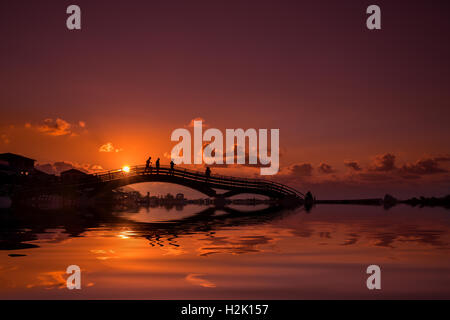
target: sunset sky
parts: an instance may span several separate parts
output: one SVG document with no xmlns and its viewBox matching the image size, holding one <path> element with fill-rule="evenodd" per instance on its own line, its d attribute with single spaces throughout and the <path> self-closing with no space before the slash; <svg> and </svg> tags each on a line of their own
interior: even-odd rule
<svg viewBox="0 0 450 320">
<path fill-rule="evenodd" d="M 382 196 L 387 192 L 400 196 L 441 195 L 450 193 L 450 105 L 450 45 L 447 38 L 450 28 L 448 1 L 147 1 L 83 1 L 45 1 L 1 1 L 0 6 L 0 82 L 0 152 L 13 152 L 36 159 L 41 167 L 57 173 L 60 168 L 74 166 L 94 171 L 144 163 L 149 155 L 166 163 L 174 143 L 169 140 L 173 130 L 189 126 L 193 119 L 200 118 L 211 128 L 280 128 L 280 173 L 273 178 L 304 190 L 308 188 L 320 197 L 363 196 Z M 82 31 L 69 31 L 66 27 L 66 7 L 71 4 L 80 5 L 82 13 Z M 366 28 L 366 7 L 375 3 L 382 8 L 382 30 L 371 31 Z M 258 168 L 234 166 L 215 170 L 225 174 L 258 175 Z"/>
</svg>

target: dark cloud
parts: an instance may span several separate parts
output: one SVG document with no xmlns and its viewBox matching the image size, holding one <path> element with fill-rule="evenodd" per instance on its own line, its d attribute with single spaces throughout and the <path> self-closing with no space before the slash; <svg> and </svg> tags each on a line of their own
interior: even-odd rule
<svg viewBox="0 0 450 320">
<path fill-rule="evenodd" d="M 284 168 L 279 175 L 274 176 L 273 179 L 302 191 L 310 190 L 321 198 L 352 197 L 378 197 L 390 192 L 401 198 L 405 198 L 420 194 L 433 195 L 439 195 L 445 190 L 449 190 L 450 184 L 450 157 L 445 156 L 429 157 L 410 163 L 406 163 L 396 158 L 391 152 L 377 157 L 375 161 L 366 167 L 355 160 L 348 160 L 343 163 L 350 169 L 346 172 L 342 171 L 341 174 L 321 174 L 320 166 L 313 166 L 318 169 L 313 171 L 313 167 L 310 163 L 298 163 Z"/>
<path fill-rule="evenodd" d="M 376 157 L 372 163 L 367 166 L 362 166 L 358 160 L 347 160 L 343 164 L 350 169 L 346 172 L 326 174 L 335 169 L 331 164 L 323 162 L 316 166 L 306 162 L 293 164 L 283 169 L 280 175 L 273 177 L 278 181 L 289 185 L 302 191 L 311 190 L 315 193 L 321 193 L 331 197 L 337 194 L 345 194 L 345 196 L 369 196 L 391 192 L 403 196 L 426 191 L 428 195 L 435 192 L 439 195 L 442 190 L 448 190 L 450 178 L 450 156 L 429 157 L 410 163 L 406 163 L 397 158 L 393 153 L 385 153 Z"/>
<path fill-rule="evenodd" d="M 334 173 L 335 171 L 332 167 L 332 166 L 322 162 L 322 164 L 321 162 L 318 168 L 319 172 L 326 174 Z"/>
<path fill-rule="evenodd" d="M 55 169 L 52 164 L 46 163 L 48 164 L 39 164 L 34 167 L 39 170 L 48 174 L 56 174 Z"/>
<path fill-rule="evenodd" d="M 64 162 L 55 162 L 53 165 L 57 174 L 58 174 L 64 171 L 69 170 L 75 167 L 70 163 Z"/>
<path fill-rule="evenodd" d="M 227 157 L 227 149 L 222 152 L 215 150 L 213 150 L 211 154 L 214 158 L 217 154 L 218 158 L 222 157 L 222 164 L 215 163 L 210 165 L 206 165 L 204 166 L 216 167 L 220 168 L 223 167 L 238 166 L 256 168 L 270 167 L 272 163 L 265 164 L 261 164 L 259 160 L 259 155 L 256 151 L 256 158 L 257 164 L 250 164 L 250 153 L 248 149 L 248 144 L 244 147 L 240 146 L 235 142 L 233 149 L 234 153 L 233 158 L 233 164 L 227 164 L 227 159 L 231 159 L 231 157 Z M 203 150 L 207 145 L 211 144 L 211 142 L 203 142 Z M 238 159 L 244 160 L 244 164 L 238 164 Z M 271 150 L 268 146 L 267 151 L 270 156 Z M 239 152 L 243 153 L 243 156 L 238 156 Z M 205 153 L 203 153 L 204 160 L 206 156 Z M 281 155 L 279 152 L 279 158 Z"/>
<path fill-rule="evenodd" d="M 66 121 L 62 119 L 58 118 L 56 120 L 49 118 L 44 120 L 44 123 L 38 126 L 39 131 L 47 134 L 56 136 L 65 135 L 71 134 L 71 124 Z"/>
<path fill-rule="evenodd" d="M 290 167 L 290 174 L 294 176 L 298 176 L 302 177 L 311 176 L 312 174 L 313 168 L 311 164 L 309 163 L 303 163 L 299 164 L 295 164 Z"/>
<path fill-rule="evenodd" d="M 350 168 L 354 170 L 355 171 L 361 171 L 362 169 L 358 162 L 357 161 L 349 160 L 347 161 L 345 161 L 344 164 L 345 166 Z"/>
<path fill-rule="evenodd" d="M 448 161 L 450 159 L 441 157 L 439 158 L 425 158 L 418 161 L 414 163 L 409 163 L 405 164 L 399 169 L 400 173 L 408 175 L 426 175 L 431 174 L 444 173 L 448 171 L 439 166 L 439 162 Z"/>
<path fill-rule="evenodd" d="M 444 156 L 442 157 L 435 157 L 434 160 L 440 162 L 446 162 L 450 161 L 450 156 Z"/>
<path fill-rule="evenodd" d="M 77 123 L 72 124 L 65 120 L 60 118 L 52 119 L 54 118 L 47 118 L 39 124 L 33 125 L 30 123 L 26 123 L 25 126 L 26 129 L 34 128 L 40 132 L 47 135 L 56 136 L 75 136 L 79 135 L 79 133 L 83 132 L 87 132 L 86 127 L 86 121 L 80 121 Z"/>
<path fill-rule="evenodd" d="M 91 164 L 74 164 L 70 162 L 60 161 L 59 162 L 40 164 L 36 164 L 35 168 L 46 173 L 51 174 L 59 175 L 61 172 L 72 169 L 76 169 L 88 173 L 92 173 L 99 172 L 104 170 L 101 165 Z"/>
<path fill-rule="evenodd" d="M 376 157 L 373 163 L 370 167 L 369 169 L 372 171 L 386 172 L 395 170 L 396 169 L 395 164 L 395 159 L 396 159 L 395 155 L 390 153 L 386 153 L 386 154 L 376 156 Z"/>
</svg>

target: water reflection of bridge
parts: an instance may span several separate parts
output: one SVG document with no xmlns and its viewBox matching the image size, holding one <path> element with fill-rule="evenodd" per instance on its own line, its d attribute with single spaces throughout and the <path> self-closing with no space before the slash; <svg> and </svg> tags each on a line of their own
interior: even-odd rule
<svg viewBox="0 0 450 320">
<path fill-rule="evenodd" d="M 248 211 L 243 211 L 229 207 L 210 207 L 194 215 L 182 219 L 156 223 L 134 223 L 133 230 L 136 236 L 142 236 L 149 240 L 150 245 L 155 246 L 155 245 L 164 246 L 164 244 L 178 246 L 174 243 L 177 237 L 194 233 L 203 233 L 208 234 L 218 229 L 256 225 L 280 218 L 295 211 L 291 210 L 287 210 L 281 206 L 270 206 L 263 209 Z"/>
<path fill-rule="evenodd" d="M 65 235 L 63 239 L 75 237 L 82 237 L 84 232 L 101 227 L 114 229 L 119 226 L 122 230 L 125 226 L 130 232 L 130 236 L 147 238 L 152 246 L 176 245 L 175 239 L 181 236 L 196 233 L 209 233 L 222 228 L 241 226 L 256 225 L 280 218 L 294 210 L 288 210 L 281 206 L 271 206 L 260 210 L 250 211 L 242 211 L 228 207 L 209 207 L 197 213 L 182 219 L 151 223 L 139 222 L 128 219 L 126 215 L 117 215 L 118 212 L 97 208 L 91 208 L 80 211 L 73 209 L 62 209 L 49 211 L 29 208 L 24 210 L 18 208 L 11 210 L 3 211 L 0 217 L 0 250 L 14 250 L 38 248 L 37 244 L 29 243 L 38 240 L 39 235 L 46 234 L 48 230 L 63 229 L 62 233 Z"/>
</svg>

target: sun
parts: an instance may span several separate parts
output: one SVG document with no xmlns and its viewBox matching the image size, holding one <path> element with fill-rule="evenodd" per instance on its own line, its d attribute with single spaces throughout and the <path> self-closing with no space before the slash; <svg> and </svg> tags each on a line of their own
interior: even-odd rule
<svg viewBox="0 0 450 320">
<path fill-rule="evenodd" d="M 122 169 L 122 171 L 126 172 L 126 173 L 130 172 L 130 167 L 128 166 L 124 166 Z"/>
</svg>

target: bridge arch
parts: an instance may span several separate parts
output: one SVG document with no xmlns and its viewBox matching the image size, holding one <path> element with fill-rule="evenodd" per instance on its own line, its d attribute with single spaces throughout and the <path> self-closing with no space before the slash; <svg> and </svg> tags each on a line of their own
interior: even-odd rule
<svg viewBox="0 0 450 320">
<path fill-rule="evenodd" d="M 292 199 L 303 200 L 304 195 L 296 190 L 285 185 L 272 181 L 260 179 L 249 179 L 237 177 L 214 175 L 207 176 L 205 173 L 181 168 L 173 169 L 164 165 L 157 170 L 151 170 L 143 166 L 131 167 L 128 172 L 124 172 L 120 169 L 101 173 L 89 176 L 85 181 L 76 185 L 77 190 L 91 190 L 91 194 L 93 195 L 108 191 L 121 187 L 132 184 L 147 182 L 162 182 L 175 184 L 193 189 L 210 197 L 221 198 L 225 198 L 241 194 L 253 194 L 266 196 L 270 198 L 283 199 L 287 198 Z M 215 190 L 224 190 L 221 194 Z"/>
<path fill-rule="evenodd" d="M 198 183 L 194 183 L 180 179 L 173 178 L 168 180 L 167 177 L 162 175 L 144 175 L 142 176 L 137 176 L 105 182 L 95 187 L 93 194 L 99 194 L 132 184 L 159 182 L 173 184 L 186 187 L 199 192 L 209 197 L 216 197 L 217 195 L 216 191 L 212 188 L 206 185 Z"/>
</svg>

